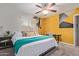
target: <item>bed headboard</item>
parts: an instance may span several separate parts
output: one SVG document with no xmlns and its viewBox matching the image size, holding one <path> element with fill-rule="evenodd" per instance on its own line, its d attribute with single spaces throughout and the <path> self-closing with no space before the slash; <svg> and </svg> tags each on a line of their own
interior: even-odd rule
<svg viewBox="0 0 79 59">
<path fill-rule="evenodd" d="M 33 33 L 37 34 L 39 33 L 35 30 L 34 29 L 32 26 L 22 26 L 21 29 L 21 31 L 30 32 L 35 32 Z"/>
<path fill-rule="evenodd" d="M 21 29 L 21 31 L 25 31 L 29 32 L 30 31 L 34 31 L 32 27 L 30 26 L 22 26 Z"/>
</svg>

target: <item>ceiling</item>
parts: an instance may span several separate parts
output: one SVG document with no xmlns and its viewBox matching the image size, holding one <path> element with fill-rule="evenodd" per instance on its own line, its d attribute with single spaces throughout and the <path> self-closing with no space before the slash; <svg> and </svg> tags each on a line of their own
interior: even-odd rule
<svg viewBox="0 0 79 59">
<path fill-rule="evenodd" d="M 10 4 L 4 3 L 5 4 L 1 3 L 0 6 L 0 10 L 4 7 L 6 11 L 6 9 L 7 7 L 9 11 L 10 10 L 12 9 L 12 11 L 16 11 L 15 10 L 19 11 L 19 13 L 23 13 L 28 16 L 28 15 L 31 16 L 36 16 L 34 15 L 38 16 L 42 16 L 43 14 L 42 13 L 36 14 L 34 13 L 40 10 L 41 9 L 35 6 L 35 5 L 40 3 L 8 3 Z M 75 8 L 79 7 L 79 3 L 56 3 L 56 5 L 52 7 L 54 8 L 52 9 L 56 9 L 58 13 L 63 13 L 63 12 L 68 14 L 72 12 L 71 11 Z M 54 14 L 56 13 L 51 13 L 48 15 Z"/>
<path fill-rule="evenodd" d="M 75 8 L 79 7 L 79 3 L 56 3 L 56 5 L 52 7 L 54 8 L 51 8 L 57 10 L 58 13 L 63 13 L 63 12 L 67 14 L 71 13 L 71 11 Z M 39 3 L 27 3 L 25 4 L 17 4 L 19 7 L 18 8 L 29 15 L 35 15 L 42 16 L 43 14 L 42 13 L 36 14 L 34 13 L 40 10 L 41 9 L 35 6 L 35 5 Z M 56 13 L 51 13 L 48 15 L 54 14 Z"/>
</svg>

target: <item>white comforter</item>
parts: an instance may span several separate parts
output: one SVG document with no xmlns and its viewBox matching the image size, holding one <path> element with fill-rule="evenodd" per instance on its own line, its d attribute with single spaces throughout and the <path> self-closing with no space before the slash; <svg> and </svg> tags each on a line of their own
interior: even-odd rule
<svg viewBox="0 0 79 59">
<path fill-rule="evenodd" d="M 17 54 L 14 55 L 21 56 L 37 56 L 41 54 L 46 51 L 52 47 L 58 46 L 56 40 L 54 38 L 50 38 L 46 40 L 42 40 L 34 42 L 27 44 L 23 45 L 19 50 Z M 29 38 L 27 37 L 17 37 L 13 38 L 12 39 L 13 45 L 18 39 L 17 38 Z M 39 36 L 41 35 L 37 35 L 35 36 L 31 36 L 29 37 L 34 37 Z"/>
</svg>

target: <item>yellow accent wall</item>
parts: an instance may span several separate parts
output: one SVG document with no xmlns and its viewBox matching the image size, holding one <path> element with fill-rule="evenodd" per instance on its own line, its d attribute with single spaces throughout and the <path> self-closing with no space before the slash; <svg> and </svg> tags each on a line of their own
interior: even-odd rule
<svg viewBox="0 0 79 59">
<path fill-rule="evenodd" d="M 41 18 L 40 23 L 41 30 L 39 27 L 38 31 L 39 29 L 39 34 L 42 34 L 40 35 L 45 34 L 45 28 L 46 30 L 45 25 L 45 19 L 47 18 Z"/>
<path fill-rule="evenodd" d="M 59 14 L 55 14 L 55 15 L 50 16 L 46 18 L 41 18 L 41 23 L 40 24 L 42 28 L 40 30 L 39 28 L 39 33 L 42 34 L 52 33 L 53 34 L 61 34 L 62 36 L 62 42 L 69 43 L 69 44 L 73 44 L 74 43 L 73 34 L 73 28 L 59 28 Z M 73 17 L 75 14 L 79 14 L 79 8 L 75 8 L 77 9 L 74 9 L 72 13 L 69 15 L 68 16 L 65 20 L 65 22 L 72 23 L 73 23 Z"/>
<path fill-rule="evenodd" d="M 61 29 L 62 41 L 63 42 L 67 43 L 72 44 L 74 43 L 73 34 L 73 29 L 71 28 L 67 28 L 69 29 Z"/>
<path fill-rule="evenodd" d="M 68 43 L 73 44 L 73 29 L 71 28 L 59 28 L 59 14 L 55 14 L 55 15 L 48 17 L 44 19 L 45 18 L 42 19 L 41 17 L 41 24 L 40 24 L 42 28 L 40 30 L 39 28 L 39 33 L 42 34 L 52 33 L 53 34 L 61 34 L 62 36 L 61 37 L 63 42 L 64 42 Z"/>
<path fill-rule="evenodd" d="M 54 15 L 49 17 L 45 20 L 45 34 L 50 33 L 56 34 L 60 34 L 59 25 L 59 15 L 57 14 Z"/>
</svg>

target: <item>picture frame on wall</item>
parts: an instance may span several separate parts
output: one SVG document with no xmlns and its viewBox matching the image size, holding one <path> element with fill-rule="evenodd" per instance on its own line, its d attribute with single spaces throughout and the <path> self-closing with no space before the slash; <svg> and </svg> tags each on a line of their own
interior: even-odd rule
<svg viewBox="0 0 79 59">
<path fill-rule="evenodd" d="M 59 13 L 59 28 L 73 28 L 73 24 L 71 23 L 65 22 L 65 19 L 69 16 L 65 13 L 61 13 L 60 15 Z"/>
</svg>

